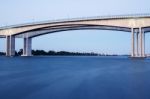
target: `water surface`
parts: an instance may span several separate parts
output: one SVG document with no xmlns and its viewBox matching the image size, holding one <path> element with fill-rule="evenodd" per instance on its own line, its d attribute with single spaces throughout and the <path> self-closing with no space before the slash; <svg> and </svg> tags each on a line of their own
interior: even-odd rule
<svg viewBox="0 0 150 99">
<path fill-rule="evenodd" d="M 0 99 L 150 99 L 150 59 L 139 60 L 135 60 L 125 57 L 70 57 L 52 56 L 50 57 L 0 57 Z"/>
</svg>

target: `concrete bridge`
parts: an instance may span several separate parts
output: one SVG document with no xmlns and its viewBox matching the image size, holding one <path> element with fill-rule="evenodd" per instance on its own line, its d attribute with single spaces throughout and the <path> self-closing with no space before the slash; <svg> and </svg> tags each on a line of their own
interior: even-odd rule
<svg viewBox="0 0 150 99">
<path fill-rule="evenodd" d="M 50 33 L 54 33 L 64 31 L 76 30 L 89 29 L 108 30 L 119 31 L 123 31 L 129 33 L 131 33 L 131 57 L 145 57 L 145 33 L 149 32 L 150 30 L 150 14 L 138 14 L 134 15 L 127 15 L 107 16 L 102 16 L 87 18 L 82 18 L 63 20 L 58 20 L 41 22 L 25 24 L 21 24 L 17 25 L 2 27 L 0 29 L 0 37 L 2 38 L 6 38 L 6 47 L 7 45 L 6 52 L 6 56 L 14 56 L 15 54 L 15 38 L 23 38 L 24 40 L 23 56 L 31 56 L 32 42 L 32 38 Z"/>
</svg>

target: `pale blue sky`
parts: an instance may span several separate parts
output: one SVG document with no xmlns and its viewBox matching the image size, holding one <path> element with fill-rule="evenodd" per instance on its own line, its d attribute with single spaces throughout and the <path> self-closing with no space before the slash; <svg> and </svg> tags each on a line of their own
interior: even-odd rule
<svg viewBox="0 0 150 99">
<path fill-rule="evenodd" d="M 62 19 L 67 18 L 86 17 L 97 16 L 125 14 L 145 13 L 149 13 L 150 11 L 150 1 L 148 0 L 0 0 L 0 26 L 4 26 L 9 25 L 23 23 L 41 21 L 47 20 Z M 61 50 L 72 51 L 91 52 L 92 51 L 101 53 L 118 54 L 129 54 L 131 49 L 130 38 L 131 40 L 130 33 L 114 31 L 91 30 L 79 30 L 77 31 L 71 31 L 63 32 L 52 34 L 50 34 L 39 37 L 33 39 L 33 49 L 55 50 L 57 51 Z M 146 50 L 149 54 L 150 50 L 150 34 L 146 34 Z M 23 43 L 21 39 L 20 40 L 16 40 L 16 48 L 17 50 L 23 47 Z M 5 49 L 5 39 L 1 39 L 0 42 L 0 51 L 4 51 Z"/>
</svg>

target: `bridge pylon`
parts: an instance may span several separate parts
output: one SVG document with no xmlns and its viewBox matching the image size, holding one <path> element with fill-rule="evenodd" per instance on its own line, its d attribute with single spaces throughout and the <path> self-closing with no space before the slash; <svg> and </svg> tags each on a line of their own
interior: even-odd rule
<svg viewBox="0 0 150 99">
<path fill-rule="evenodd" d="M 143 30 L 140 26 L 140 28 L 133 28 L 131 29 L 131 33 L 132 37 L 131 35 L 132 41 L 131 46 L 132 48 L 131 57 L 136 58 L 145 58 L 146 57 L 145 52 L 145 37 L 144 28 Z"/>
<path fill-rule="evenodd" d="M 15 56 L 15 36 L 9 35 L 7 36 L 6 37 L 6 56 Z"/>
<path fill-rule="evenodd" d="M 32 38 L 27 37 L 29 38 L 24 38 L 24 42 L 23 51 L 23 55 L 21 56 L 32 56 Z"/>
</svg>

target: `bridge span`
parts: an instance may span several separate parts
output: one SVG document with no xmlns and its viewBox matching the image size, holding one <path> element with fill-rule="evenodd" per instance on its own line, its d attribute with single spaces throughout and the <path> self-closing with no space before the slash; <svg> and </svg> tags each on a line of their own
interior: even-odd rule
<svg viewBox="0 0 150 99">
<path fill-rule="evenodd" d="M 14 56 L 15 54 L 15 38 L 23 38 L 24 41 L 23 56 L 31 56 L 32 44 L 32 38 L 50 33 L 54 33 L 64 31 L 77 30 L 90 29 L 105 30 L 122 31 L 126 32 L 131 33 L 131 57 L 144 57 L 146 56 L 145 51 L 145 33 L 146 33 L 150 32 L 150 14 L 137 14 L 135 15 L 127 15 L 107 16 L 102 16 L 86 18 L 82 18 L 63 20 L 58 20 L 33 23 L 22 24 L 9 26 L 4 27 L 0 27 L 0 37 L 5 38 L 6 38 L 6 56 Z"/>
</svg>

